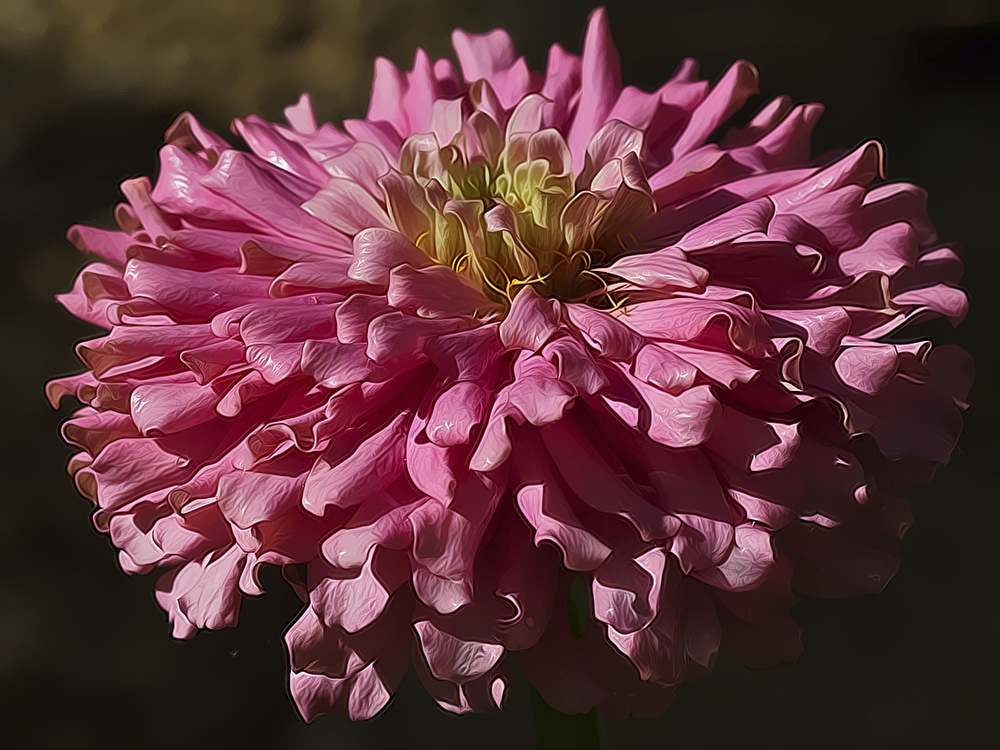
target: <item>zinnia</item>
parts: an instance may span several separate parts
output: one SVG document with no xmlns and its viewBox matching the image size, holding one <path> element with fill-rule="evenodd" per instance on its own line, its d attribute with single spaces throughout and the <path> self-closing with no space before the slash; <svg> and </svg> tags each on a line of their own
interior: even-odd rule
<svg viewBox="0 0 1000 750">
<path fill-rule="evenodd" d="M 64 425 L 65 439 L 81 449 L 69 465 L 81 492 L 96 503 L 95 525 L 110 534 L 128 574 L 164 569 L 156 590 L 179 638 L 236 624 L 241 598 L 261 594 L 258 569 L 276 564 L 307 605 L 287 633 L 293 699 L 307 720 L 331 711 L 367 719 L 386 706 L 410 659 L 439 705 L 456 712 L 497 710 L 504 698 L 510 657 L 552 706 L 566 712 L 654 715 L 670 704 L 676 686 L 707 673 L 721 644 L 758 669 L 794 660 L 801 648 L 791 594 L 847 595 L 881 590 L 897 570 L 896 544 L 911 521 L 907 503 L 884 490 L 927 477 L 955 448 L 972 365 L 961 349 L 905 340 L 905 326 L 935 316 L 959 323 L 966 310 L 959 257 L 935 238 L 921 188 L 882 181 L 882 147 L 876 142 L 816 159 L 808 140 L 822 107 L 776 97 L 743 127 L 712 136 L 757 90 L 757 70 L 740 60 L 712 87 L 689 60 L 653 94 L 623 86 L 604 11 L 592 14 L 581 58 L 553 45 L 544 75 L 529 70 L 504 31 L 452 36 L 460 71 L 418 50 L 410 73 L 378 59 L 368 118 L 317 126 L 307 96 L 286 110 L 288 127 L 250 117 L 233 125 L 251 151 L 237 150 L 185 113 L 167 132 L 158 181 L 126 180 L 115 232 L 74 226 L 69 239 L 96 256 L 61 301 L 73 315 L 111 331 L 77 348 L 88 371 L 49 384 L 52 402 L 72 394 L 85 405 Z M 566 598 L 577 577 L 588 585 L 589 610 L 574 620 Z"/>
</svg>

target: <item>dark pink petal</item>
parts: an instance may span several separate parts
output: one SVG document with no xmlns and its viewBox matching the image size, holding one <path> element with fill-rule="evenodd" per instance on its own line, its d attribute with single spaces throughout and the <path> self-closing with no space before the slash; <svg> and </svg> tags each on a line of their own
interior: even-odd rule
<svg viewBox="0 0 1000 750">
<path fill-rule="evenodd" d="M 547 469 L 537 451 L 530 449 L 518 451 L 518 471 L 524 482 L 534 482 L 524 486 L 517 492 L 517 506 L 534 530 L 534 542 L 537 546 L 543 541 L 551 541 L 560 549 L 565 567 L 571 570 L 584 571 L 593 570 L 606 560 L 612 550 L 592 533 L 576 515 L 561 488 L 552 469 Z"/>
<path fill-rule="evenodd" d="M 567 417 L 557 422 L 546 426 L 540 431 L 545 447 L 559 471 L 561 478 L 582 502 L 600 512 L 620 515 L 630 522 L 645 540 L 661 539 L 670 536 L 678 525 L 638 494 L 623 477 L 612 470 L 588 440 L 582 430 Z"/>
</svg>

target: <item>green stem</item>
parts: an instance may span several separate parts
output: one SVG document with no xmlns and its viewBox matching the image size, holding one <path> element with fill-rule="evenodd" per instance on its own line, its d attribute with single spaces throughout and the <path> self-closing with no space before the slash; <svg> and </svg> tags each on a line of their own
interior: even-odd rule
<svg viewBox="0 0 1000 750">
<path fill-rule="evenodd" d="M 562 713 L 550 707 L 534 687 L 529 687 L 537 741 L 539 750 L 600 750 L 602 746 L 596 708 L 587 714 L 571 715 Z"/>
</svg>

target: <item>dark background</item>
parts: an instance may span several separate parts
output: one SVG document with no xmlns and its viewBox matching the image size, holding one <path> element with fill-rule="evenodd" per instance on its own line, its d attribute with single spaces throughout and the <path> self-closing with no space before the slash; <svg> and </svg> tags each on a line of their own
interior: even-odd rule
<svg viewBox="0 0 1000 750">
<path fill-rule="evenodd" d="M 282 632 L 301 605 L 273 574 L 266 598 L 245 602 L 239 628 L 176 643 L 151 595 L 153 580 L 124 577 L 108 540 L 91 530 L 90 509 L 63 471 L 69 453 L 56 436 L 60 418 L 42 400 L 43 380 L 77 370 L 72 343 L 95 333 L 53 304 L 52 294 L 67 290 L 83 260 L 62 237 L 73 221 L 109 226 L 121 179 L 153 172 L 162 133 L 180 111 L 190 109 L 217 131 L 226 132 L 230 118 L 256 112 L 272 120 L 304 90 L 311 91 L 321 119 L 364 116 L 374 57 L 381 54 L 407 67 L 418 44 L 435 56 L 449 55 L 449 30 L 507 27 L 533 67 L 543 69 L 548 44 L 555 41 L 578 53 L 590 3 L 572 0 L 479 2 L 395 0 L 255 0 L 101 1 L 0 0 L 0 234 L 4 255 L 0 305 L 3 471 L 0 480 L 0 745 L 36 748 L 244 747 L 249 748 L 534 747 L 526 686 L 516 682 L 501 716 L 456 718 L 439 712 L 410 675 L 387 712 L 374 721 L 355 725 L 332 716 L 305 727 L 287 698 Z M 998 458 L 998 287 L 1000 11 L 996 3 L 963 0 L 817 3 L 811 2 L 611 2 L 609 12 L 626 82 L 651 88 L 667 78 L 684 55 L 700 58 L 703 75 L 716 80 L 734 58 L 750 58 L 760 69 L 762 93 L 747 110 L 780 93 L 828 106 L 814 139 L 818 151 L 878 136 L 889 146 L 888 178 L 917 182 L 930 190 L 930 211 L 942 237 L 964 247 L 972 312 L 957 332 L 936 328 L 935 336 L 960 343 L 975 354 L 979 369 L 959 453 L 930 486 L 911 491 L 917 523 L 904 541 L 902 571 L 881 596 L 839 601 L 803 600 L 793 612 L 804 628 L 805 654 L 794 669 L 762 675 L 747 671 L 724 653 L 710 676 L 680 690 L 676 704 L 660 719 L 604 722 L 609 746 L 690 748 L 995 747 L 998 652 L 998 507 L 994 479 Z"/>
</svg>

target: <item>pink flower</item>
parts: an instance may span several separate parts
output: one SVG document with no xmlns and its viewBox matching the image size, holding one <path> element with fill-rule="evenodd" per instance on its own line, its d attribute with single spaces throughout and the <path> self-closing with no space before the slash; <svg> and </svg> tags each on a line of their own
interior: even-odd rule
<svg viewBox="0 0 1000 750">
<path fill-rule="evenodd" d="M 453 712 L 497 710 L 503 700 L 511 657 L 551 705 L 566 712 L 656 714 L 670 703 L 676 686 L 708 672 L 722 644 L 755 669 L 792 661 L 800 652 L 799 630 L 788 614 L 793 594 L 848 595 L 881 590 L 897 570 L 896 543 L 911 521 L 908 505 L 885 490 L 928 477 L 956 446 L 972 363 L 960 349 L 906 341 L 906 325 L 941 315 L 957 325 L 967 310 L 958 255 L 937 240 L 919 187 L 883 181 L 879 143 L 813 159 L 808 140 L 822 107 L 774 98 L 746 126 L 709 139 L 757 90 L 757 69 L 740 60 L 712 87 L 689 60 L 655 93 L 623 87 L 604 11 L 592 14 L 581 58 L 553 45 L 545 75 L 530 71 L 505 32 L 453 35 L 460 70 L 419 50 L 410 73 L 378 59 L 368 118 L 316 126 L 307 96 L 286 110 L 288 127 L 250 117 L 233 125 L 251 151 L 236 150 L 185 113 L 167 132 L 158 181 L 126 180 L 116 216 L 120 232 L 74 226 L 69 239 L 97 256 L 61 301 L 75 316 L 111 330 L 77 349 L 88 371 L 49 384 L 52 403 L 72 394 L 85 405 L 64 425 L 65 440 L 81 448 L 69 467 L 131 574 L 163 569 L 156 592 L 179 637 L 236 624 L 241 599 L 260 594 L 259 567 L 277 564 L 307 605 L 287 633 L 293 698 L 307 721 L 330 710 L 365 719 L 386 706 L 410 657 L 435 700 Z M 565 603 L 574 577 L 587 583 L 590 612 L 572 625 Z"/>
</svg>

